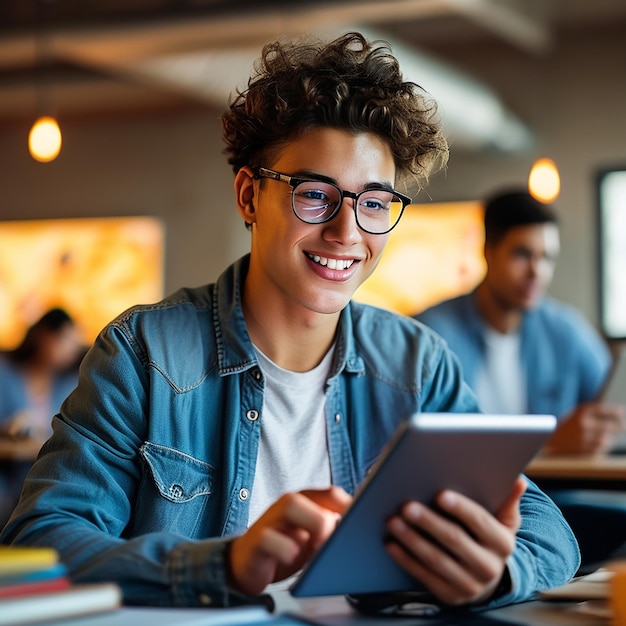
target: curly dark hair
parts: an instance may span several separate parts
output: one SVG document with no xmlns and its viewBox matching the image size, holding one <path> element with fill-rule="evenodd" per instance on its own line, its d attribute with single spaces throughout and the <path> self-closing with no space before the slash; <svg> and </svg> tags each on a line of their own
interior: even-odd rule
<svg viewBox="0 0 626 626">
<path fill-rule="evenodd" d="M 399 177 L 413 176 L 418 184 L 425 182 L 430 174 L 446 164 L 448 155 L 447 143 L 435 118 L 436 104 L 418 84 L 403 80 L 397 59 L 392 55 L 390 45 L 383 41 L 368 42 L 362 34 L 352 31 L 329 43 L 319 41 L 275 42 L 266 45 L 245 90 L 237 92 L 222 117 L 225 152 L 235 172 L 246 165 L 254 169 L 263 165 L 290 140 L 315 127 L 333 127 L 358 132 L 373 132 L 387 142 L 391 149 Z"/>
</svg>

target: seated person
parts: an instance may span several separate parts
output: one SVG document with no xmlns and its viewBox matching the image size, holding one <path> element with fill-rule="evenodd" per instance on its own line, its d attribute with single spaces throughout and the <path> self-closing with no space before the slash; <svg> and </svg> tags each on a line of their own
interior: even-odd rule
<svg viewBox="0 0 626 626">
<path fill-rule="evenodd" d="M 78 377 L 78 362 L 83 353 L 80 332 L 70 315 L 62 309 L 55 308 L 48 311 L 28 329 L 19 345 L 14 349 L 0 355 L 0 433 L 12 436 L 31 436 L 44 441 L 52 434 L 51 422 L 52 416 L 60 407 L 62 402 L 76 386 Z"/>
<path fill-rule="evenodd" d="M 63 309 L 55 308 L 48 311 L 30 327 L 17 347 L 0 355 L 0 435 L 15 438 L 32 438 L 32 450 L 34 456 L 39 447 L 52 433 L 52 415 L 58 411 L 63 401 L 76 386 L 78 377 L 78 362 L 83 353 L 80 332 L 70 315 Z M 11 460 L 0 463 L 0 527 L 5 523 L 18 498 L 24 477 L 30 466 L 31 461 Z"/>
<path fill-rule="evenodd" d="M 596 400 L 611 367 L 611 354 L 605 341 L 576 309 L 545 295 L 551 281 L 559 249 L 559 228 L 556 214 L 551 207 L 536 200 L 526 191 L 514 189 L 495 194 L 486 201 L 484 214 L 486 275 L 473 292 L 438 304 L 415 316 L 442 336 L 460 359 L 466 381 L 476 393 L 481 409 L 490 413 L 546 413 L 559 417 L 558 427 L 543 451 L 547 454 L 601 455 L 609 451 L 624 427 L 624 407 L 604 403 Z M 626 498 L 607 495 L 605 501 L 620 511 L 616 523 L 623 524 L 626 519 Z M 585 534 L 591 541 L 597 536 L 593 522 Z M 559 504 L 565 504 L 565 494 L 558 494 Z M 581 494 L 576 494 L 576 502 L 579 507 Z M 597 493 L 593 504 L 597 509 Z"/>
<path fill-rule="evenodd" d="M 55 431 L 30 473 L 19 504 L 1 536 L 6 544 L 55 546 L 76 582 L 112 580 L 121 585 L 126 604 L 226 606 L 256 602 L 270 584 L 293 576 L 329 536 L 369 468 L 403 419 L 415 412 L 477 412 L 478 406 L 453 355 L 436 335 L 412 319 L 351 301 L 351 296 L 376 267 L 389 236 L 410 198 L 395 189 L 400 183 L 420 182 L 448 157 L 431 99 L 415 83 L 404 81 L 395 58 L 384 42 L 371 43 L 351 32 L 331 42 L 278 42 L 267 45 L 246 90 L 236 95 L 222 118 L 226 148 L 233 171 L 236 208 L 251 234 L 251 252 L 226 269 L 214 285 L 181 290 L 159 303 L 132 308 L 107 325 L 82 363 L 78 387 L 55 418 Z M 445 604 L 492 607 L 531 598 L 537 590 L 567 582 L 579 566 L 577 542 L 557 507 L 533 484 L 520 476 L 502 508 L 494 516 L 463 495 L 447 490 L 438 495 L 436 508 L 410 501 L 388 522 L 390 556 Z"/>
</svg>

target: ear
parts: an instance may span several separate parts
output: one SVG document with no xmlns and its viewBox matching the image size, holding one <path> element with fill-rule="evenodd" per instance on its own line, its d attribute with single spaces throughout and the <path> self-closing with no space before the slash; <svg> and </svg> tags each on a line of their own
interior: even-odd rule
<svg viewBox="0 0 626 626">
<path fill-rule="evenodd" d="M 237 173 L 234 182 L 234 188 L 238 211 L 243 220 L 248 224 L 253 224 L 256 220 L 255 196 L 254 175 L 250 167 L 244 165 Z"/>
</svg>

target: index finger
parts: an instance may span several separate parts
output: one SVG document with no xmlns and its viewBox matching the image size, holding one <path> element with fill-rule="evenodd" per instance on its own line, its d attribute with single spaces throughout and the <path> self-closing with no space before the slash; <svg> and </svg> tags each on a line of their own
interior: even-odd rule
<svg viewBox="0 0 626 626">
<path fill-rule="evenodd" d="M 352 502 L 352 496 L 348 494 L 345 490 L 337 486 L 331 486 L 326 489 L 318 489 L 302 490 L 300 493 L 319 505 L 334 512 L 342 514 L 345 512 Z"/>
</svg>

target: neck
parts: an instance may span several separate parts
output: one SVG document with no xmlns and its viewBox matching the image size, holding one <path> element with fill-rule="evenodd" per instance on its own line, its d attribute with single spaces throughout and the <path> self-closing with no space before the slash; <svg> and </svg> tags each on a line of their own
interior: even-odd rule
<svg viewBox="0 0 626 626">
<path fill-rule="evenodd" d="M 296 372 L 309 371 L 318 365 L 331 347 L 335 337 L 339 314 L 324 314 L 300 310 L 294 311 L 292 307 L 288 310 L 261 298 L 246 286 L 242 305 L 247 328 L 253 343 L 273 362 L 284 369 Z"/>
<path fill-rule="evenodd" d="M 482 282 L 477 289 L 476 294 L 478 310 L 484 321 L 495 330 L 503 334 L 507 334 L 517 331 L 521 324 L 523 313 L 521 310 L 508 306 L 496 297 L 490 289 L 486 282 Z"/>
</svg>

